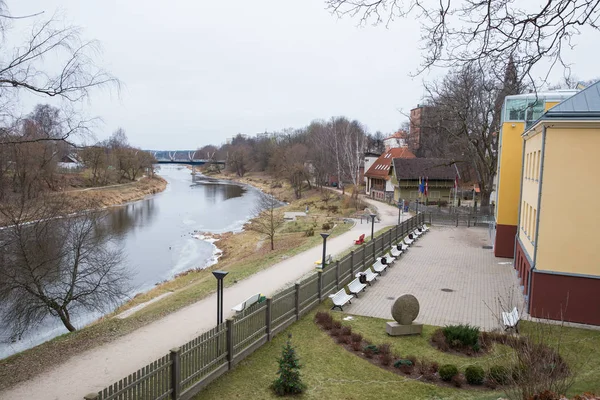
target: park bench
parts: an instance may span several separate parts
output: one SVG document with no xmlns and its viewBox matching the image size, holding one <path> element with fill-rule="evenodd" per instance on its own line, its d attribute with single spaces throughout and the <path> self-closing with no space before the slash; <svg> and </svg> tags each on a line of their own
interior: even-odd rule
<svg viewBox="0 0 600 400">
<path fill-rule="evenodd" d="M 260 292 L 250 297 L 243 302 L 237 305 L 232 308 L 233 311 L 240 312 L 251 306 L 259 301 L 261 297 L 261 296 Z"/>
<path fill-rule="evenodd" d="M 418 230 L 419 229 L 416 229 L 411 232 L 411 233 L 415 239 L 418 239 L 419 238 L 421 234 Z"/>
<path fill-rule="evenodd" d="M 427 232 L 431 229 L 425 224 L 423 224 L 422 228 L 424 232 Z"/>
<path fill-rule="evenodd" d="M 378 274 L 374 273 L 370 268 L 367 268 L 364 272 L 356 274 L 355 276 L 359 278 L 362 273 L 365 276 L 367 284 L 370 285 L 372 281 L 376 280 Z"/>
<path fill-rule="evenodd" d="M 399 250 L 403 252 L 404 252 L 408 249 L 408 245 L 405 244 L 404 241 L 400 241 L 395 247 Z"/>
<path fill-rule="evenodd" d="M 384 261 L 382 258 L 382 263 L 387 264 L 388 266 L 392 266 L 390 265 L 395 262 L 396 258 L 392 255 L 390 251 L 389 251 L 382 257 L 386 259 Z"/>
<path fill-rule="evenodd" d="M 390 251 L 390 253 L 394 258 L 398 258 L 401 255 L 403 251 L 399 249 L 398 248 L 397 246 L 393 246 Z"/>
<path fill-rule="evenodd" d="M 360 282 L 359 278 L 355 278 L 354 280 L 349 283 L 347 287 L 349 292 L 358 298 L 358 293 L 362 291 L 364 291 L 367 286 L 366 284 Z"/>
<path fill-rule="evenodd" d="M 404 244 L 407 246 L 409 246 L 415 241 L 410 238 L 411 235 L 407 235 L 404 239 Z"/>
<path fill-rule="evenodd" d="M 332 261 L 332 256 L 330 253 L 328 256 L 327 254 L 325 261 L 326 259 L 325 265 L 329 265 Z M 322 260 L 320 259 L 316 261 L 315 260 L 315 264 L 320 265 L 322 264 Z"/>
<path fill-rule="evenodd" d="M 519 320 L 520 320 L 518 311 L 516 307 L 515 306 L 511 312 L 502 312 L 503 323 L 505 328 L 505 330 L 514 329 L 517 334 L 519 333 L 518 330 L 518 326 Z"/>
<path fill-rule="evenodd" d="M 378 274 L 380 275 L 384 272 L 387 267 L 387 265 L 382 263 L 382 262 L 381 258 L 378 258 L 376 262 L 372 265 L 373 270 Z"/>
<path fill-rule="evenodd" d="M 361 234 L 357 240 L 355 240 L 355 245 L 360 245 L 364 243 L 365 234 Z"/>
<path fill-rule="evenodd" d="M 332 310 L 336 308 L 336 307 L 343 311 L 343 306 L 348 303 L 351 304 L 351 300 L 353 296 L 347 294 L 344 288 L 341 289 L 341 290 L 336 293 L 329 296 L 332 300 L 334 305 L 332 308 Z"/>
</svg>

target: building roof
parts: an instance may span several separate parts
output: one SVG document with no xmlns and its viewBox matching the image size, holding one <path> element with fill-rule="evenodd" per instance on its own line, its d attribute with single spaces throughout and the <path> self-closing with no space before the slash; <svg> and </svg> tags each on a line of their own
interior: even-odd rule
<svg viewBox="0 0 600 400">
<path fill-rule="evenodd" d="M 390 136 L 385 138 L 384 140 L 393 139 L 406 139 L 406 138 L 408 134 L 407 132 L 403 130 L 399 130 Z"/>
<path fill-rule="evenodd" d="M 389 172 L 393 159 L 414 159 L 416 156 L 406 147 L 398 147 L 396 148 L 392 148 L 383 153 L 371 166 L 365 174 L 366 177 L 374 178 L 389 179 Z"/>
<path fill-rule="evenodd" d="M 540 119 L 575 118 L 579 119 L 584 118 L 600 118 L 600 81 L 575 94 L 549 110 Z"/>
<path fill-rule="evenodd" d="M 411 159 L 399 158 L 394 158 L 393 163 L 396 176 L 397 179 L 412 180 L 418 179 L 421 177 L 427 177 L 428 179 L 443 180 L 453 180 L 459 175 L 457 167 L 453 160 L 436 158 L 415 158 Z"/>
</svg>

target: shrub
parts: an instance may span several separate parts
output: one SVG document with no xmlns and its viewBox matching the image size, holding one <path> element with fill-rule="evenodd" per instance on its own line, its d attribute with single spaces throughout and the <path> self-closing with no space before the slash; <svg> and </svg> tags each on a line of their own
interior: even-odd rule
<svg viewBox="0 0 600 400">
<path fill-rule="evenodd" d="M 413 365 L 401 365 L 399 368 L 401 372 L 408 375 L 412 374 L 414 367 Z"/>
<path fill-rule="evenodd" d="M 363 354 L 364 352 L 365 357 L 370 359 L 373 358 L 373 357 L 375 353 L 372 347 L 371 347 L 368 346 L 363 349 Z"/>
<path fill-rule="evenodd" d="M 316 322 L 322 325 L 326 322 L 332 322 L 332 316 L 327 312 L 320 311 L 316 313 L 315 318 Z"/>
<path fill-rule="evenodd" d="M 431 371 L 430 362 L 427 360 L 424 359 L 416 362 L 415 366 L 420 374 L 423 375 L 424 375 L 430 372 Z"/>
<path fill-rule="evenodd" d="M 310 237 L 314 236 L 314 229 L 312 228 L 308 228 L 305 232 L 305 236 Z"/>
<path fill-rule="evenodd" d="M 484 379 L 485 374 L 483 369 L 481 366 L 475 365 L 471 365 L 467 367 L 465 371 L 465 375 L 466 379 L 469 384 L 478 385 L 482 384 Z"/>
<path fill-rule="evenodd" d="M 451 381 L 452 378 L 458 374 L 458 369 L 455 365 L 451 364 L 445 364 L 440 367 L 438 373 L 439 371 L 440 378 L 445 381 Z"/>
<path fill-rule="evenodd" d="M 372 344 L 370 344 L 364 347 L 364 349 L 365 352 L 368 351 L 372 352 L 374 354 L 378 354 L 379 352 L 379 350 L 377 346 Z"/>
<path fill-rule="evenodd" d="M 352 349 L 355 351 L 360 351 L 362 348 L 361 342 L 352 342 Z"/>
<path fill-rule="evenodd" d="M 326 321 L 328 322 L 324 322 L 322 325 L 323 328 L 328 331 L 332 329 L 333 327 L 333 322 L 331 321 Z"/>
<path fill-rule="evenodd" d="M 283 396 L 287 394 L 299 394 L 303 392 L 306 386 L 302 383 L 299 370 L 301 366 L 297 357 L 294 349 L 291 344 L 291 334 L 286 344 L 282 350 L 282 354 L 278 362 L 279 366 L 278 371 L 279 377 L 271 384 L 271 388 L 276 395 Z"/>
<path fill-rule="evenodd" d="M 333 337 L 341 336 L 340 335 L 340 329 L 338 329 L 334 327 L 332 327 L 330 331 L 330 335 Z"/>
<path fill-rule="evenodd" d="M 350 336 L 352 334 L 352 330 L 350 326 L 345 326 L 341 328 L 341 335 L 344 336 Z"/>
<path fill-rule="evenodd" d="M 349 336 L 339 335 L 337 338 L 337 342 L 341 344 L 346 344 L 350 343 L 350 338 Z"/>
<path fill-rule="evenodd" d="M 459 388 L 463 386 L 464 384 L 464 379 L 461 375 L 457 374 L 458 375 L 453 376 L 451 380 L 455 387 Z"/>
<path fill-rule="evenodd" d="M 430 368 L 433 373 L 434 373 L 438 372 L 439 368 L 439 363 L 434 361 L 430 363 Z"/>
<path fill-rule="evenodd" d="M 382 353 L 379 355 L 380 363 L 385 366 L 389 366 L 392 362 L 393 360 L 393 356 L 390 354 L 392 353 Z"/>
<path fill-rule="evenodd" d="M 459 345 L 472 347 L 478 344 L 480 329 L 469 325 L 464 325 L 453 325 L 447 326 L 443 328 L 443 332 L 447 342 L 452 346 L 458 347 Z"/>
<path fill-rule="evenodd" d="M 336 329 L 341 329 L 342 327 L 342 325 L 340 321 L 333 321 L 333 327 Z"/>
<path fill-rule="evenodd" d="M 351 339 L 353 343 L 359 343 L 359 345 L 362 341 L 362 335 L 358 333 L 352 333 L 351 335 Z"/>
<path fill-rule="evenodd" d="M 389 343 L 385 343 L 378 346 L 378 352 L 381 354 L 391 354 L 391 346 Z"/>
<path fill-rule="evenodd" d="M 549 390 L 544 390 L 546 391 L 541 392 L 530 397 L 529 398 L 528 400 L 560 400 L 561 396 L 559 396 L 555 393 Z"/>
<path fill-rule="evenodd" d="M 495 365 L 490 368 L 488 375 L 489 379 L 494 381 L 499 384 L 502 385 L 507 383 L 509 378 L 509 370 L 505 366 L 499 365 Z"/>
<path fill-rule="evenodd" d="M 412 367 L 414 365 L 412 361 L 407 359 L 399 359 L 394 363 L 394 367 L 399 368 L 402 366 L 408 366 Z"/>
<path fill-rule="evenodd" d="M 415 365 L 417 361 L 417 357 L 413 355 L 408 355 L 406 358 L 406 359 L 411 361 L 412 365 Z"/>
<path fill-rule="evenodd" d="M 322 227 L 323 230 L 327 230 L 331 229 L 331 227 L 329 223 L 327 222 L 323 224 Z"/>
</svg>

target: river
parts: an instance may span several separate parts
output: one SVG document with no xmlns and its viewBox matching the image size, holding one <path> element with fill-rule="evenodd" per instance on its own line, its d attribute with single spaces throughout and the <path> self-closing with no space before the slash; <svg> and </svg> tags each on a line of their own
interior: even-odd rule
<svg viewBox="0 0 600 400">
<path fill-rule="evenodd" d="M 221 251 L 209 240 L 201 240 L 197 238 L 202 232 L 221 233 L 231 231 L 240 231 L 251 216 L 256 203 L 258 191 L 254 188 L 225 181 L 212 179 L 201 175 L 192 176 L 188 168 L 178 165 L 162 165 L 159 173 L 169 184 L 164 191 L 135 202 L 111 208 L 107 218 L 108 225 L 125 254 L 125 263 L 131 274 L 132 296 L 150 289 L 156 284 L 173 278 L 176 274 L 192 269 L 208 267 L 215 264 Z M 68 332 L 57 319 L 47 319 L 16 342 L 5 340 L 0 341 L 0 359 L 34 346 Z M 81 315 L 75 319 L 77 327 L 82 327 L 101 316 L 97 314 Z M 6 339 L 9 334 L 0 330 L 0 337 Z"/>
</svg>

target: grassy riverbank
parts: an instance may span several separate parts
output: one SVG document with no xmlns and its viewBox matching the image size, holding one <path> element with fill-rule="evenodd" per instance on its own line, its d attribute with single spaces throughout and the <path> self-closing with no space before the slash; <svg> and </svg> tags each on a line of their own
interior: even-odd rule
<svg viewBox="0 0 600 400">
<path fill-rule="evenodd" d="M 0 391 L 26 380 L 56 365 L 57 360 L 64 360 L 90 349 L 100 346 L 165 316 L 205 297 L 214 291 L 214 279 L 210 269 L 191 271 L 181 274 L 174 279 L 156 286 L 153 290 L 136 296 L 129 302 L 121 307 L 114 313 L 76 332 L 64 335 L 38 346 L 0 361 Z M 270 250 L 268 243 L 255 232 L 247 231 L 237 234 L 225 234 L 216 244 L 224 253 L 216 267 L 229 271 L 228 286 L 278 262 L 320 244 L 322 240 L 318 234 L 324 222 L 332 222 L 335 226 L 331 231 L 332 236 L 337 236 L 349 230 L 352 224 L 342 224 L 340 218 L 357 212 L 345 196 L 324 197 L 319 191 L 313 189 L 305 192 L 302 199 L 294 200 L 291 188 L 284 183 L 276 183 L 275 193 L 280 199 L 290 201 L 283 209 L 287 211 L 304 210 L 308 204 L 310 209 L 309 218 L 304 221 L 286 223 L 277 237 L 274 251 Z M 166 293 L 171 294 L 145 307 L 123 320 L 114 316 Z M 248 176 L 246 182 L 265 190 L 270 186 L 267 176 L 256 177 Z M 306 226 L 314 226 L 316 234 L 312 236 L 305 236 Z M 77 193 L 87 193 L 92 191 L 86 190 Z M 127 190 L 119 186 L 118 191 Z"/>
</svg>

